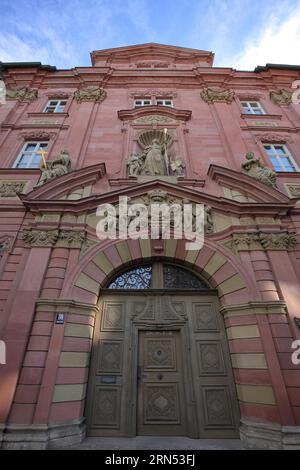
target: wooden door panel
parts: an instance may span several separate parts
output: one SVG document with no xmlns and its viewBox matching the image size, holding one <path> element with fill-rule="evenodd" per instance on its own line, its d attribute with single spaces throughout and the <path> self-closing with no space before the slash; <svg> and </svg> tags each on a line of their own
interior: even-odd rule
<svg viewBox="0 0 300 470">
<path fill-rule="evenodd" d="M 138 386 L 138 414 L 137 418 L 138 426 L 138 433 L 144 435 L 183 435 L 185 432 L 185 423 L 186 419 L 185 400 L 182 379 L 182 368 L 180 344 L 179 339 L 180 333 L 177 331 L 141 331 L 139 337 L 139 358 L 140 380 Z"/>
</svg>

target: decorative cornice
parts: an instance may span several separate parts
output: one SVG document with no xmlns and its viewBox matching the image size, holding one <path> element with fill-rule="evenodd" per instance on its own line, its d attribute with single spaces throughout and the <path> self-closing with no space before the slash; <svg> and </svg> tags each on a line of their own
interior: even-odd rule
<svg viewBox="0 0 300 470">
<path fill-rule="evenodd" d="M 294 94 L 290 91 L 285 89 L 281 89 L 279 92 L 273 91 L 270 92 L 270 98 L 273 102 L 274 103 L 278 105 L 288 105 L 291 103 L 292 99 L 292 94 Z"/>
<path fill-rule="evenodd" d="M 85 232 L 79 231 L 62 229 L 62 230 L 57 229 L 45 230 L 27 229 L 23 231 L 22 238 L 25 244 L 30 247 L 52 247 L 60 242 L 64 242 L 62 244 L 69 247 L 80 247 L 82 242 L 85 240 Z"/>
<path fill-rule="evenodd" d="M 281 196 L 276 198 L 272 197 L 272 188 L 268 188 L 270 195 L 266 202 L 249 202 L 245 204 L 222 197 L 216 196 L 190 188 L 184 187 L 177 184 L 157 179 L 153 179 L 149 182 L 137 183 L 130 187 L 119 188 L 112 191 L 100 194 L 94 194 L 88 197 L 77 200 L 57 200 L 58 193 L 66 192 L 67 187 L 66 183 L 72 181 L 72 172 L 45 185 L 44 188 L 48 186 L 53 188 L 52 192 L 39 193 L 40 197 L 35 196 L 35 191 L 27 194 L 19 196 L 25 207 L 29 208 L 33 213 L 44 212 L 67 212 L 70 214 L 83 214 L 89 211 L 93 211 L 101 204 L 109 203 L 112 204 L 117 204 L 119 200 L 119 196 L 137 197 L 144 194 L 152 189 L 165 191 L 169 194 L 175 197 L 186 198 L 192 202 L 205 204 L 222 213 L 245 216 L 267 216 L 276 217 L 287 214 L 290 209 L 295 207 L 295 203 L 285 194 L 275 191 Z M 244 175 L 245 181 L 252 179 Z M 239 172 L 240 180 L 242 175 Z M 56 182 L 56 186 L 52 186 Z M 41 190 L 39 188 L 36 193 Z"/>
<path fill-rule="evenodd" d="M 98 305 L 96 305 L 84 302 L 71 299 L 43 299 L 41 298 L 36 301 L 36 310 L 39 312 L 58 312 L 56 311 L 77 314 L 83 314 L 98 313 L 99 309 Z"/>
<path fill-rule="evenodd" d="M 131 121 L 135 120 L 135 123 L 146 124 L 151 124 L 155 121 L 156 124 L 161 124 L 168 123 L 168 119 L 173 120 L 169 123 L 176 123 L 176 121 L 188 121 L 191 117 L 193 111 L 183 110 L 179 110 L 174 108 L 161 106 L 152 105 L 152 106 L 137 108 L 126 110 L 122 110 L 118 111 L 118 116 L 121 121 Z"/>
<path fill-rule="evenodd" d="M 208 88 L 204 88 L 201 92 L 200 95 L 203 100 L 207 103 L 224 102 L 229 104 L 233 101 L 235 94 L 236 93 L 232 90 L 228 89 L 224 90 Z"/>
<path fill-rule="evenodd" d="M 72 171 L 49 182 L 45 185 L 36 188 L 25 196 L 21 194 L 20 198 L 25 205 L 33 201 L 46 200 L 50 201 L 59 199 L 63 195 L 73 191 L 80 187 L 92 184 L 102 178 L 106 175 L 106 168 L 104 163 L 98 163 L 98 164 Z"/>
<path fill-rule="evenodd" d="M 258 315 L 263 314 L 263 315 L 278 314 L 286 314 L 286 305 L 284 301 L 251 301 L 247 303 L 230 305 L 225 305 L 220 308 L 220 312 L 225 316 L 247 315 L 252 314 Z"/>
<path fill-rule="evenodd" d="M 22 87 L 24 88 L 16 89 L 17 90 L 6 88 L 6 98 L 16 100 L 20 102 L 31 102 L 38 98 L 38 90 L 36 89 L 31 89 L 27 87 Z"/>
<path fill-rule="evenodd" d="M 74 96 L 78 103 L 87 102 L 103 102 L 107 95 L 106 91 L 102 88 L 100 87 L 96 87 L 98 88 L 87 88 L 78 90 L 74 92 Z"/>
<path fill-rule="evenodd" d="M 272 202 L 277 204 L 278 202 L 290 204 L 290 201 L 287 195 L 275 188 L 266 186 L 266 185 L 255 179 L 250 177 L 247 173 L 243 173 L 227 168 L 216 165 L 210 165 L 208 172 L 208 176 L 215 180 L 219 185 L 237 190 L 243 193 L 246 192 L 252 198 L 262 203 L 267 203 Z"/>
</svg>

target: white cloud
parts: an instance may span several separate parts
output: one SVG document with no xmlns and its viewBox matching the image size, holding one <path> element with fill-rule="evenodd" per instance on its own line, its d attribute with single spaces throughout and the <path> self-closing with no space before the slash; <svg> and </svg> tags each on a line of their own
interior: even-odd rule
<svg viewBox="0 0 300 470">
<path fill-rule="evenodd" d="M 243 50 L 230 59 L 231 63 L 228 63 L 228 57 L 223 65 L 230 66 L 242 70 L 252 70 L 258 65 L 264 65 L 267 63 L 290 64 L 300 64 L 300 7 L 298 7 L 283 21 L 277 16 L 273 14 L 268 18 L 266 18 L 266 27 L 260 32 L 256 38 L 252 38 L 246 44 Z"/>
</svg>

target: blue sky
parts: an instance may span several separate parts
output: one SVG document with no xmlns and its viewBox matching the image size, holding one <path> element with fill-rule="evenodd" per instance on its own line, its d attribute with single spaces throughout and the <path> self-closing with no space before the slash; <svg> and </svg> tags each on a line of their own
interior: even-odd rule
<svg viewBox="0 0 300 470">
<path fill-rule="evenodd" d="M 215 66 L 227 66 L 244 70 L 252 70 L 257 65 L 268 63 L 300 64 L 300 0 L 131 0 L 0 0 L 0 61 L 6 62 L 17 61 L 39 61 L 45 64 L 55 65 L 59 68 L 67 68 L 90 65 L 89 53 L 93 50 L 150 42 L 154 42 L 196 48 L 215 52 Z"/>
</svg>

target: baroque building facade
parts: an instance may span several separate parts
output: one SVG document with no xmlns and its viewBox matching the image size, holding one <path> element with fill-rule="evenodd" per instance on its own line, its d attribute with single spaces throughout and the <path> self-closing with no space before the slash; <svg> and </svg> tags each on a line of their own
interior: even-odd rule
<svg viewBox="0 0 300 470">
<path fill-rule="evenodd" d="M 195 438 L 220 438 L 241 437 L 247 447 L 300 448 L 300 365 L 292 358 L 294 341 L 300 338 L 300 205 L 300 112 L 293 84 L 300 79 L 300 67 L 268 64 L 250 72 L 214 67 L 212 52 L 155 44 L 146 44 L 92 52 L 92 66 L 63 70 L 37 63 L 1 63 L 1 74 L 6 87 L 6 102 L 0 105 L 0 180 L 1 222 L 0 339 L 6 350 L 6 363 L 0 365 L 0 447 L 45 449 L 78 444 L 87 436 L 183 435 Z M 186 240 L 152 238 L 101 240 L 96 236 L 97 206 L 109 203 L 118 209 L 119 195 L 138 203 L 196 203 L 205 205 L 205 241 L 201 250 L 186 250 Z"/>
</svg>

